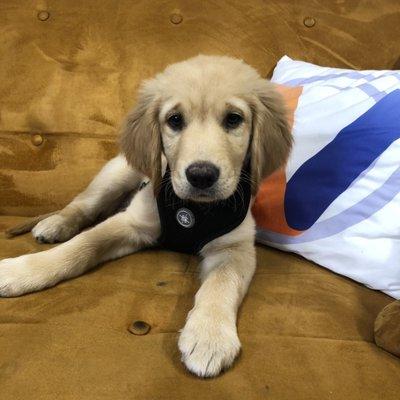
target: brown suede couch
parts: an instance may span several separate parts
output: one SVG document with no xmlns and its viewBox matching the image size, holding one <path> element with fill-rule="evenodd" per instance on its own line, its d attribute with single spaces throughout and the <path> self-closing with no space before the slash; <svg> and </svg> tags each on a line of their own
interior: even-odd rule
<svg viewBox="0 0 400 400">
<path fill-rule="evenodd" d="M 241 356 L 233 368 L 216 379 L 202 380 L 190 375 L 180 363 L 177 338 L 198 286 L 195 257 L 157 250 L 145 251 L 104 265 L 85 275 L 42 292 L 11 299 L 0 299 L 0 400 L 39 399 L 208 399 L 295 399 L 363 399 L 400 400 L 400 360 L 380 349 L 373 343 L 373 325 L 376 314 L 393 299 L 330 272 L 296 256 L 259 246 L 257 272 L 239 314 L 238 329 L 242 344 Z M 91 0 L 0 0 L 0 232 L 31 216 L 61 208 L 85 187 L 101 166 L 117 152 L 116 140 L 119 122 L 132 104 L 139 81 L 154 74 L 168 64 L 200 53 L 229 55 L 242 58 L 267 77 L 282 54 L 328 66 L 371 69 L 394 68 L 400 55 L 400 2 L 396 0 L 220 0 L 139 0 L 135 1 Z M 0 233 L 0 259 L 45 249 L 28 235 L 8 240 Z M 140 336 L 132 334 L 127 328 L 138 319 L 151 325 L 150 333 Z"/>
</svg>

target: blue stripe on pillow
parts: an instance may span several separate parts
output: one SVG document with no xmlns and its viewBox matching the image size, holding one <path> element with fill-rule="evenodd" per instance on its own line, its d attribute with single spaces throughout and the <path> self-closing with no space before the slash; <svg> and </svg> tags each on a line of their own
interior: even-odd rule
<svg viewBox="0 0 400 400">
<path fill-rule="evenodd" d="M 305 230 L 310 228 L 337 197 L 347 189 L 356 178 L 396 140 L 400 138 L 400 90 L 395 90 L 386 96 L 355 121 L 340 131 L 335 139 L 314 156 L 307 161 L 296 171 L 287 184 L 285 198 L 285 214 L 289 226 L 298 230 Z"/>
</svg>

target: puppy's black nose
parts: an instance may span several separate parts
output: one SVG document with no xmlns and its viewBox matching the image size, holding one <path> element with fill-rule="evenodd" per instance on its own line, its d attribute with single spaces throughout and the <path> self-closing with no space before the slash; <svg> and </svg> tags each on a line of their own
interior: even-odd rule
<svg viewBox="0 0 400 400">
<path fill-rule="evenodd" d="M 213 164 L 209 162 L 197 162 L 188 166 L 185 172 L 187 179 L 192 186 L 201 189 L 205 189 L 209 188 L 218 180 L 220 172 L 218 168 Z"/>
</svg>

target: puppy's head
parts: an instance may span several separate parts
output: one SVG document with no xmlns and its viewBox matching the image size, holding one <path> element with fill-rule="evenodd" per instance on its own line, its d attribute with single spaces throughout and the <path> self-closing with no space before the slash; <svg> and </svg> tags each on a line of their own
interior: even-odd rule
<svg viewBox="0 0 400 400">
<path fill-rule="evenodd" d="M 180 198 L 198 201 L 213 201 L 227 198 L 236 191 L 245 157 L 250 153 L 252 169 L 251 174 L 252 190 L 255 195 L 259 182 L 285 163 L 291 147 L 291 138 L 282 101 L 271 83 L 264 79 L 251 67 L 239 60 L 226 57 L 198 56 L 186 61 L 171 65 L 154 78 L 142 84 L 136 106 L 128 116 L 123 126 L 121 140 L 122 151 L 132 166 L 151 178 L 156 192 L 161 182 L 161 154 L 164 153 L 170 167 L 172 184 L 175 192 Z"/>
</svg>

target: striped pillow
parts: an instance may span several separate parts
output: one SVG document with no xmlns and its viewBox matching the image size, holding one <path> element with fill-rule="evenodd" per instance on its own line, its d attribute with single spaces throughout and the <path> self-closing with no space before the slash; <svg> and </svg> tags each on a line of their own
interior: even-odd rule
<svg viewBox="0 0 400 400">
<path fill-rule="evenodd" d="M 400 298 L 400 71 L 360 71 L 322 67 L 299 61 L 295 61 L 286 56 L 278 62 L 272 78 L 286 100 L 295 143 L 294 148 L 286 168 L 276 172 L 262 183 L 253 208 L 258 227 L 257 238 L 259 242 L 297 253 L 327 268 L 361 282 L 371 288 L 383 291 L 393 297 Z"/>
</svg>

